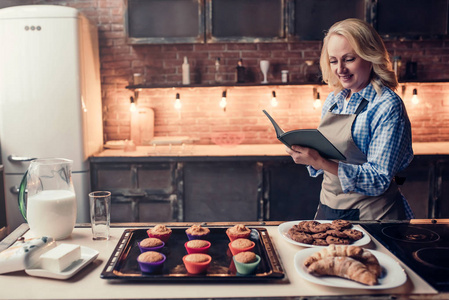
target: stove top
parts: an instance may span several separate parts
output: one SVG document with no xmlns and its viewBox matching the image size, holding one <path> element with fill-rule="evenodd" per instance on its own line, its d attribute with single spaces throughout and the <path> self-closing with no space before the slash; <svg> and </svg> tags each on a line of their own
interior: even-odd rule
<svg viewBox="0 0 449 300">
<path fill-rule="evenodd" d="M 409 222 L 385 222 L 361 224 L 371 235 L 433 287 L 439 291 L 449 291 L 449 219 L 435 220 L 424 220 L 412 220 Z"/>
</svg>

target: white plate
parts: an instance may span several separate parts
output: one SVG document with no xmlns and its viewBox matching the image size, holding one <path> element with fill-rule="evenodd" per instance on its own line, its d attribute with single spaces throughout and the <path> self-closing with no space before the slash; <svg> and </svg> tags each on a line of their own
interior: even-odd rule
<svg viewBox="0 0 449 300">
<path fill-rule="evenodd" d="M 60 272 L 53 272 L 39 268 L 29 269 L 24 270 L 28 275 L 40 277 L 44 277 L 56 279 L 68 279 L 74 275 L 87 265 L 98 257 L 99 252 L 93 249 L 87 247 L 81 246 L 81 259 L 75 262 L 66 269 Z"/>
<path fill-rule="evenodd" d="M 284 223 L 283 223 L 278 226 L 278 231 L 281 236 L 287 241 L 292 244 L 304 247 L 319 247 L 317 248 L 328 247 L 326 246 L 312 245 L 310 244 L 302 243 L 292 240 L 288 235 L 288 230 L 294 226 L 292 225 L 297 225 L 297 224 L 302 221 L 292 221 Z M 358 240 L 351 244 L 352 245 L 359 246 L 363 246 L 367 244 L 371 241 L 371 239 L 365 230 L 363 230 L 360 226 L 356 225 L 355 224 L 352 228 L 362 232 L 364 234 L 362 238 L 363 239 Z M 333 221 L 323 220 L 317 222 L 321 223 L 330 223 Z"/>
<path fill-rule="evenodd" d="M 406 282 L 407 277 L 405 272 L 398 262 L 391 257 L 378 251 L 373 250 L 369 250 L 378 260 L 382 268 L 382 273 L 378 285 L 370 286 L 359 283 L 348 279 L 331 276 L 324 276 L 320 277 L 309 274 L 306 267 L 304 266 L 304 262 L 308 257 L 321 249 L 313 248 L 309 248 L 297 252 L 294 258 L 294 264 L 297 271 L 304 279 L 310 282 L 326 286 L 343 288 L 364 289 L 385 289 L 394 288 L 400 286 Z"/>
</svg>

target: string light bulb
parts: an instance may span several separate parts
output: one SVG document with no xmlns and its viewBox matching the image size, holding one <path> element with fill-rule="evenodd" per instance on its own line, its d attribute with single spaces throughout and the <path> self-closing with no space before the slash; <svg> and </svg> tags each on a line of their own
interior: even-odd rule
<svg viewBox="0 0 449 300">
<path fill-rule="evenodd" d="M 222 92 L 222 97 L 219 103 L 219 106 L 224 110 L 222 111 L 226 111 L 227 101 L 227 94 L 226 90 Z"/>
<path fill-rule="evenodd" d="M 131 96 L 130 99 L 130 112 L 135 112 L 137 109 L 136 104 L 134 99 L 135 98 Z"/>
<path fill-rule="evenodd" d="M 274 91 L 272 91 L 272 93 L 271 106 L 274 107 L 278 106 L 278 102 L 276 96 L 276 92 Z"/>
<path fill-rule="evenodd" d="M 321 107 L 322 103 L 321 104 L 320 93 L 318 92 L 316 92 L 316 97 L 313 104 L 314 109 L 317 109 Z"/>
<path fill-rule="evenodd" d="M 417 94 L 417 89 L 415 89 L 417 88 L 413 89 L 413 94 L 411 100 L 411 101 L 413 105 L 417 105 L 420 101 Z"/>
<path fill-rule="evenodd" d="M 182 104 L 180 100 L 180 94 L 178 93 L 176 93 L 176 98 L 174 103 L 174 107 L 176 110 L 180 110 L 182 106 Z"/>
</svg>

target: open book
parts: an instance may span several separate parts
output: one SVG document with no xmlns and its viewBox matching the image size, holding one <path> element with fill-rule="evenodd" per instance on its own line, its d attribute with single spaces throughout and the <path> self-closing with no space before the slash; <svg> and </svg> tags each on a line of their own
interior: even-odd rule
<svg viewBox="0 0 449 300">
<path fill-rule="evenodd" d="M 263 111 L 269 119 L 273 125 L 278 139 L 288 147 L 291 148 L 292 145 L 299 145 L 305 147 L 312 148 L 318 151 L 323 158 L 342 160 L 346 160 L 345 156 L 317 129 L 302 129 L 285 132 L 279 126 L 269 114 L 267 111 L 263 110 Z"/>
</svg>

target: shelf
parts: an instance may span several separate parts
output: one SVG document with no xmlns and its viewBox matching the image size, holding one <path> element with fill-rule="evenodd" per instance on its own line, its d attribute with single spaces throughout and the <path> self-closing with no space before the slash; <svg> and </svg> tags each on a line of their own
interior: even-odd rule
<svg viewBox="0 0 449 300">
<path fill-rule="evenodd" d="M 266 84 L 256 83 L 242 83 L 212 84 L 201 84 L 179 85 L 151 85 L 147 84 L 143 85 L 130 85 L 126 86 L 126 89 L 134 90 L 139 89 L 151 89 L 174 88 L 182 88 L 217 87 L 251 87 L 274 86 L 290 86 L 313 85 L 326 85 L 325 83 L 313 82 L 290 82 L 288 83 L 275 82 Z M 407 81 L 400 80 L 398 84 L 419 83 L 445 83 L 449 82 L 449 80 L 405 80 Z"/>
<path fill-rule="evenodd" d="M 179 85 L 147 85 L 149 84 L 141 85 L 130 85 L 126 86 L 126 89 L 132 89 L 130 90 L 141 89 L 150 89 L 173 88 L 186 88 L 209 87 L 251 87 L 274 86 L 287 86 L 310 85 L 325 85 L 324 83 L 312 82 L 291 82 L 287 83 L 275 82 L 273 83 L 264 84 L 258 83 L 240 83 L 218 84 L 201 84 Z"/>
</svg>

